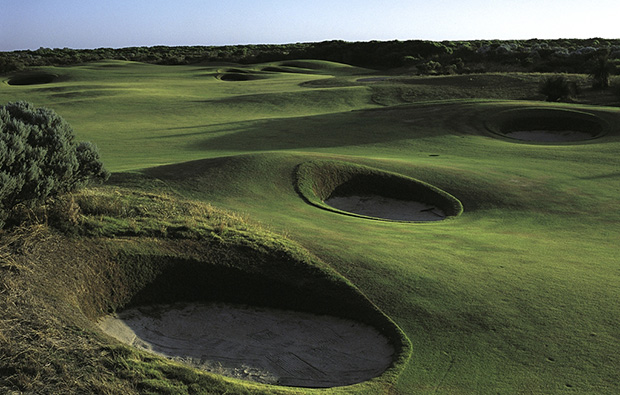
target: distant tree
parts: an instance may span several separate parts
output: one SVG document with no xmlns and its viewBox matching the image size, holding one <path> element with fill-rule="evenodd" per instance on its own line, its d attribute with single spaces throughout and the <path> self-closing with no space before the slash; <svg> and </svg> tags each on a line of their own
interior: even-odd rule
<svg viewBox="0 0 620 395">
<path fill-rule="evenodd" d="M 19 71 L 24 69 L 25 67 L 24 63 L 11 53 L 4 53 L 0 52 L 0 73 L 6 73 L 14 71 Z"/>
<path fill-rule="evenodd" d="M 89 143 L 75 143 L 72 127 L 53 111 L 45 108 L 35 108 L 32 104 L 22 101 L 0 106 L 0 228 L 4 227 L 7 219 L 14 208 L 19 205 L 30 207 L 43 203 L 47 198 L 63 193 L 75 190 L 92 180 L 106 180 L 109 176 L 100 160 L 96 147 Z"/>
</svg>

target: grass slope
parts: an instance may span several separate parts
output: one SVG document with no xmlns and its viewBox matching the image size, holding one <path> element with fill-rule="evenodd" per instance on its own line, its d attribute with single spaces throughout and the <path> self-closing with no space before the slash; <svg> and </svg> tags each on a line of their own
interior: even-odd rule
<svg viewBox="0 0 620 395">
<path fill-rule="evenodd" d="M 47 71 L 63 77 L 49 84 L 0 86 L 0 102 L 22 99 L 53 108 L 73 125 L 81 139 L 91 140 L 100 147 L 106 164 L 118 173 L 110 183 L 132 194 L 166 190 L 176 200 L 191 199 L 238 213 L 301 245 L 325 265 L 320 273 L 340 274 L 402 329 L 412 345 L 411 358 L 377 383 L 325 392 L 376 393 L 617 393 L 620 389 L 617 382 L 620 310 L 617 241 L 620 237 L 620 213 L 617 209 L 617 194 L 620 189 L 620 115 L 616 107 L 592 106 L 597 94 L 586 91 L 581 103 L 552 104 L 535 101 L 539 76 L 502 74 L 446 77 L 400 77 L 363 82 L 359 78 L 376 77 L 367 71 L 324 62 L 261 65 L 157 66 L 123 62 L 106 62 Z M 345 216 L 307 204 L 295 188 L 295 169 L 310 161 L 337 161 L 374 168 L 427 182 L 461 200 L 464 214 L 452 220 L 429 224 L 396 223 Z M 513 142 L 488 132 L 484 121 L 498 112 L 532 107 L 559 108 L 598 115 L 610 128 L 603 137 L 583 143 L 548 145 Z M 175 237 L 208 238 L 215 225 L 202 225 L 187 213 L 168 226 L 143 219 L 145 211 L 130 221 L 117 212 L 104 222 L 99 216 L 85 240 L 146 230 L 121 249 L 157 249 L 162 255 L 183 249 L 168 240 Z M 217 77 L 230 72 L 261 77 L 243 81 L 224 81 Z M 105 372 L 131 388 L 147 379 L 126 380 L 112 368 Z M 148 364 L 121 368 L 134 375 Z M 273 388 L 250 386 L 252 391 L 269 393 Z M 159 384 L 172 382 L 159 372 Z M 213 389 L 227 381 L 216 377 Z M 261 234 L 260 228 L 251 228 L 248 235 Z"/>
</svg>

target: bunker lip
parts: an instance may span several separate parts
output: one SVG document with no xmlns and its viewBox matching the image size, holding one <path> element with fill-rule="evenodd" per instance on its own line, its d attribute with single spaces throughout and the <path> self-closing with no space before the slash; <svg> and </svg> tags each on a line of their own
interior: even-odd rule
<svg viewBox="0 0 620 395">
<path fill-rule="evenodd" d="M 203 370 L 231 377 L 263 383 L 297 387 L 324 388 L 356 384 L 378 376 L 388 369 L 393 360 L 395 351 L 388 340 L 372 327 L 347 319 L 281 310 L 215 303 L 176 303 L 145 306 L 126 310 L 115 315 L 106 317 L 98 323 L 104 332 L 127 344 L 158 354 Z"/>
<path fill-rule="evenodd" d="M 462 204 L 455 197 L 436 187 L 416 179 L 363 166 L 339 161 L 322 161 L 318 160 L 300 164 L 297 169 L 297 178 L 296 182 L 298 193 L 309 203 L 320 208 L 346 215 L 377 220 L 405 222 L 433 222 L 460 215 L 463 210 Z"/>
<path fill-rule="evenodd" d="M 593 114 L 586 112 L 569 109 L 534 107 L 517 109 L 505 110 L 491 116 L 485 122 L 486 128 L 493 134 L 513 140 L 534 143 L 566 143 L 586 141 L 598 138 L 604 135 L 607 129 L 605 121 Z"/>
<path fill-rule="evenodd" d="M 122 254 L 116 257 L 119 271 L 115 287 L 126 291 L 110 293 L 116 295 L 112 306 L 118 313 L 117 317 L 98 317 L 95 321 L 103 331 L 132 346 L 156 352 L 194 368 L 204 369 L 221 375 L 277 385 L 307 387 L 329 387 L 350 385 L 371 379 L 383 380 L 399 371 L 411 354 L 411 343 L 398 326 L 375 305 L 346 281 L 325 268 L 319 269 L 322 264 L 299 250 L 248 250 L 246 244 L 236 244 L 199 246 L 190 244 L 209 252 L 207 260 L 203 260 L 201 252 L 190 252 L 188 256 Z M 346 335 L 348 328 L 364 328 L 373 335 L 360 342 L 360 334 Z M 204 344 L 198 355 L 194 352 L 198 343 Z M 311 259 L 317 266 L 311 265 L 304 259 Z M 372 367 L 363 364 L 373 360 Z M 318 337 L 322 332 L 326 339 Z"/>
</svg>

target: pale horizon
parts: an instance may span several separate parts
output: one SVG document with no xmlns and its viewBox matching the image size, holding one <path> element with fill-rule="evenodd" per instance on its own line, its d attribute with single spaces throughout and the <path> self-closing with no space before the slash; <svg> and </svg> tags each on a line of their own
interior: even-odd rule
<svg viewBox="0 0 620 395">
<path fill-rule="evenodd" d="M 321 0 L 301 4 L 275 0 L 259 1 L 231 0 L 225 6 L 210 1 L 182 0 L 174 2 L 159 0 L 109 1 L 105 2 L 66 0 L 44 2 L 0 0 L 0 51 L 33 50 L 40 48 L 68 48 L 79 49 L 166 46 L 211 46 L 263 44 L 287 44 L 339 40 L 350 41 L 429 40 L 433 41 L 498 40 L 620 38 L 620 27 L 615 20 L 620 13 L 620 2 L 607 0 L 589 2 L 552 0 L 543 2 L 530 0 L 514 1 L 475 0 L 467 2 L 447 0 L 433 2 L 411 1 L 388 1 L 380 3 L 367 0 L 334 2 Z"/>
</svg>

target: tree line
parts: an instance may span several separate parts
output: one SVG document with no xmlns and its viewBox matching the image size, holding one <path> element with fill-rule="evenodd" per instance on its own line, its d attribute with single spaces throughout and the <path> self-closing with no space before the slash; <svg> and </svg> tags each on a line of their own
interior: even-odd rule
<svg viewBox="0 0 620 395">
<path fill-rule="evenodd" d="M 421 74 L 455 74 L 499 71 L 589 73 L 595 63 L 603 56 L 613 65 L 620 66 L 620 39 L 594 39 L 518 40 L 429 41 L 423 40 L 350 42 L 338 40 L 308 43 L 216 46 L 163 46 L 83 49 L 59 48 L 0 52 L 0 73 L 14 72 L 38 66 L 63 66 L 103 60 L 122 60 L 171 65 L 192 64 L 206 62 L 231 62 L 244 64 L 301 59 L 325 60 L 378 69 L 407 68 Z"/>
</svg>

